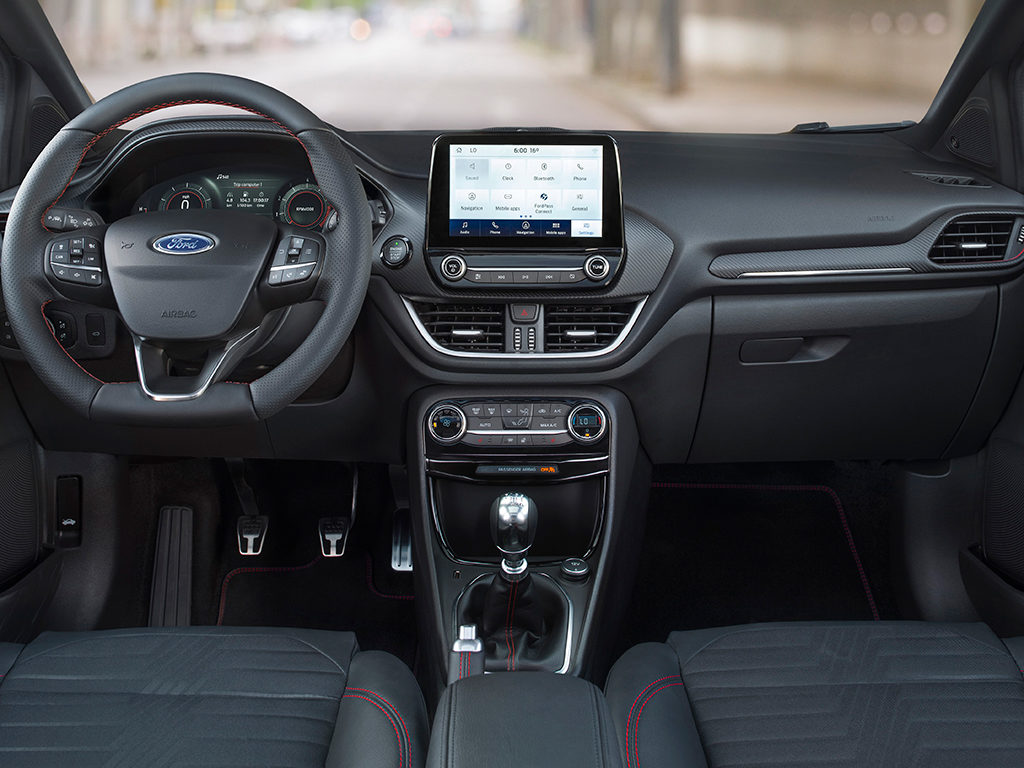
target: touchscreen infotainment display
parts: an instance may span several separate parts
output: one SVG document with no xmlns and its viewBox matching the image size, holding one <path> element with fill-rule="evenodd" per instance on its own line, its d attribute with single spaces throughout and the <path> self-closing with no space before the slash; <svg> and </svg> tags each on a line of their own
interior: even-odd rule
<svg viewBox="0 0 1024 768">
<path fill-rule="evenodd" d="M 606 135 L 580 133 L 539 131 L 518 133 L 493 132 L 446 134 L 435 141 L 432 159 L 428 219 L 428 248 L 569 249 L 622 248 L 622 215 L 618 160 L 614 139 Z"/>
<path fill-rule="evenodd" d="M 598 145 L 565 145 L 453 143 L 449 148 L 449 233 L 452 237 L 597 238 L 602 237 L 603 147 Z"/>
</svg>

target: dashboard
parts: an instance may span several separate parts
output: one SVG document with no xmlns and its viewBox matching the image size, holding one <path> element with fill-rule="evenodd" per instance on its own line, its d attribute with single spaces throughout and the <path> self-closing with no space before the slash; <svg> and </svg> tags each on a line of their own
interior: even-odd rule
<svg viewBox="0 0 1024 768">
<path fill-rule="evenodd" d="M 19 361 L 18 350 L 0 345 L 13 384 L 43 443 L 56 449 L 132 453 L 141 445 L 158 454 L 340 459 L 402 463 L 407 441 L 405 411 L 415 392 L 436 384 L 526 388 L 608 386 L 623 393 L 633 409 L 644 450 L 655 463 L 839 459 L 936 459 L 977 451 L 1004 410 L 1021 373 L 1024 342 L 1024 195 L 951 159 L 923 155 L 890 133 L 760 136 L 495 132 L 472 136 L 406 131 L 341 133 L 361 175 L 373 228 L 370 286 L 361 318 L 345 352 L 301 400 L 265 423 L 226 430 L 135 430 L 90 424 L 66 411 Z M 69 207 L 111 221 L 164 209 L 233 208 L 313 231 L 330 220 L 330 204 L 316 188 L 302 150 L 280 130 L 252 118 L 194 119 L 153 124 L 117 139 L 89 162 L 64 199 Z M 318 316 L 314 301 L 284 315 L 272 338 L 244 362 L 234 378 L 248 381 L 273 367 L 307 337 Z M 111 330 L 104 346 L 91 351 L 84 341 L 85 311 L 68 303 L 59 330 L 78 320 L 78 344 L 70 352 L 95 375 L 110 378 L 132 373 L 131 342 Z M 600 165 L 574 179 L 595 156 L 599 146 Z M 588 222 L 600 235 L 573 236 Z M 586 211 L 572 211 L 579 193 Z"/>
</svg>

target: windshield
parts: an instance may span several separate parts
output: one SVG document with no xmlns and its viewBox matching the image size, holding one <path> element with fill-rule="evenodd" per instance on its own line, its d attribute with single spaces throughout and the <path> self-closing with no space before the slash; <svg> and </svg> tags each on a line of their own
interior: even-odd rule
<svg viewBox="0 0 1024 768">
<path fill-rule="evenodd" d="M 163 0 L 42 0 L 42 5 L 83 82 L 96 99 L 143 78 L 186 71 L 217 71 L 250 77 L 285 91 L 333 124 L 346 129 L 477 128 L 488 126 L 550 126 L 574 129 L 742 132 L 781 132 L 799 123 L 826 121 L 834 126 L 921 119 L 981 6 L 982 0 L 465 0 L 444 3 L 409 0 L 213 0 L 170 2 Z"/>
</svg>

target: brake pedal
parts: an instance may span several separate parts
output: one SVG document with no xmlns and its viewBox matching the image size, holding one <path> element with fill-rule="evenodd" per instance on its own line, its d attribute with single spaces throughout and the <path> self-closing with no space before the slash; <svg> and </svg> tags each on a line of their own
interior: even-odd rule
<svg viewBox="0 0 1024 768">
<path fill-rule="evenodd" d="M 265 515 L 243 515 L 238 518 L 236 529 L 238 541 L 239 553 L 244 556 L 255 556 L 261 553 L 268 528 L 269 518 Z"/>
<path fill-rule="evenodd" d="M 351 529 L 351 522 L 349 518 L 343 517 L 326 517 L 320 519 L 318 524 L 321 550 L 324 557 L 340 557 L 344 555 L 348 536 Z"/>
</svg>

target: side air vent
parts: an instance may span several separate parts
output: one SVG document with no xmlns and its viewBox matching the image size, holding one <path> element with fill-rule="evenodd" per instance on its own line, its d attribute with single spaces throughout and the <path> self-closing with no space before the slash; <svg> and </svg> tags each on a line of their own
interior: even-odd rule
<svg viewBox="0 0 1024 768">
<path fill-rule="evenodd" d="M 933 245 L 929 253 L 930 260 L 939 264 L 954 265 L 1004 261 L 1015 254 L 1008 253 L 1008 247 L 1013 233 L 1016 217 L 995 215 L 975 215 L 958 218 L 949 223 Z"/>
<path fill-rule="evenodd" d="M 633 314 L 634 306 L 629 304 L 606 305 L 551 305 L 544 308 L 544 351 L 550 353 L 564 353 L 594 351 L 608 347 L 620 336 Z"/>
<path fill-rule="evenodd" d="M 426 331 L 437 344 L 451 350 L 484 353 L 500 353 L 505 351 L 504 336 L 504 304 L 428 304 L 418 303 L 413 306 Z"/>
<path fill-rule="evenodd" d="M 947 186 L 990 188 L 990 185 L 984 184 L 974 177 L 968 176 L 938 174 L 925 172 L 911 172 L 912 175 L 932 183 Z"/>
</svg>

